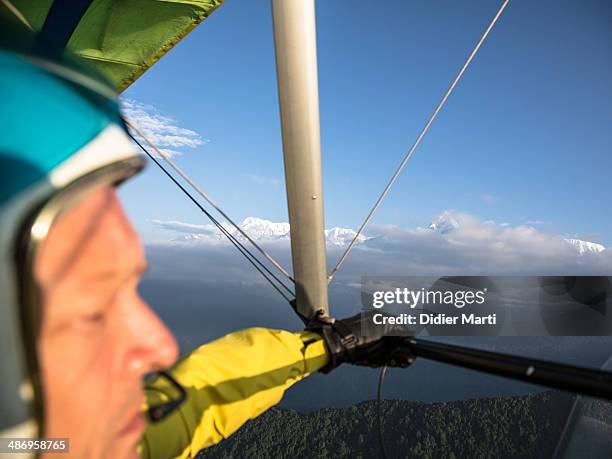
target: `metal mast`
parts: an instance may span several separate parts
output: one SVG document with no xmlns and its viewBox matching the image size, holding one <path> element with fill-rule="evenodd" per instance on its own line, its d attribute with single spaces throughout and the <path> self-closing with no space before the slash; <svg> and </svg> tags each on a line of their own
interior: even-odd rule
<svg viewBox="0 0 612 459">
<path fill-rule="evenodd" d="M 321 162 L 315 14 L 314 0 L 272 0 L 276 61 L 286 185 L 291 235 L 292 261 L 298 312 L 307 319 L 320 310 L 328 314 L 328 303 Z"/>
</svg>

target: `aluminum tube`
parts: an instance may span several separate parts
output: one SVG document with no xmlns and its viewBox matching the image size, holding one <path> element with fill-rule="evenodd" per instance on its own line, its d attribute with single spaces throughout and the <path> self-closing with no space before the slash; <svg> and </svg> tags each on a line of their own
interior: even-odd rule
<svg viewBox="0 0 612 459">
<path fill-rule="evenodd" d="M 276 61 L 286 185 L 291 235 L 292 259 L 298 312 L 307 319 L 320 310 L 329 315 L 326 269 L 326 249 L 325 245 L 319 114 L 315 15 L 314 0 L 272 0 Z"/>
</svg>

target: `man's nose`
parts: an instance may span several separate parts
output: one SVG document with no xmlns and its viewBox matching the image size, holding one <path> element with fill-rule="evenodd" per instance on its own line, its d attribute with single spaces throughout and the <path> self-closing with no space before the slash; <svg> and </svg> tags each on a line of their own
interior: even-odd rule
<svg viewBox="0 0 612 459">
<path fill-rule="evenodd" d="M 128 339 L 128 350 L 126 354 L 126 364 L 130 373 L 142 375 L 154 371 L 170 367 L 176 361 L 178 354 L 178 346 L 175 338 L 159 318 L 143 300 L 138 297 L 136 301 L 138 306 L 132 305 L 132 311 L 127 316 L 124 331 L 128 332 L 124 338 Z"/>
</svg>

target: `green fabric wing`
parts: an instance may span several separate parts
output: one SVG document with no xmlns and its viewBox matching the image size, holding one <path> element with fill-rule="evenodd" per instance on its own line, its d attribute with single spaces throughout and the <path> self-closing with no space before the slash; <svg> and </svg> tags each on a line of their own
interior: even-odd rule
<svg viewBox="0 0 612 459">
<path fill-rule="evenodd" d="M 206 19 L 224 0 L 93 0 L 71 37 L 67 46 L 71 51 L 84 58 L 110 79 L 119 91 L 123 91 L 146 71 L 195 27 Z M 12 4 L 33 31 L 41 30 L 53 0 L 11 0 Z"/>
</svg>

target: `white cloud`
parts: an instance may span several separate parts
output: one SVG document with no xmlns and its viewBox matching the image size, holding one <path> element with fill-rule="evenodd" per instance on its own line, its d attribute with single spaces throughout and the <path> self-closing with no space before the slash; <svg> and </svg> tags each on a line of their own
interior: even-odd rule
<svg viewBox="0 0 612 459">
<path fill-rule="evenodd" d="M 445 234 L 426 228 L 407 229 L 396 226 L 373 226 L 369 233 L 370 238 L 356 246 L 339 273 L 338 280 L 346 284 L 358 282 L 362 275 L 396 276 L 433 275 L 609 275 L 612 270 L 612 249 L 597 253 L 585 252 L 581 254 L 579 248 L 571 244 L 561 235 L 548 234 L 526 225 L 508 226 L 490 221 L 484 222 L 468 214 L 452 212 L 452 217 L 458 224 L 454 230 Z M 214 229 L 211 225 L 195 225 L 178 222 L 155 221 L 156 226 L 178 232 L 180 237 L 171 242 L 162 242 L 153 245 L 193 250 L 205 257 L 209 250 L 214 250 L 216 261 L 223 260 L 220 256 L 224 249 L 233 250 Z M 276 251 L 285 259 L 285 266 L 290 266 L 288 236 L 283 226 L 284 236 L 273 238 L 268 235 L 258 241 L 268 250 Z M 328 248 L 328 264 L 331 268 L 346 245 L 329 243 Z M 232 272 L 251 269 L 237 257 L 228 257 L 225 262 L 235 263 L 232 267 Z M 258 239 L 256 234 L 249 233 L 254 239 Z M 328 230 L 327 234 L 336 234 Z M 272 225 L 287 225 L 276 223 Z"/>
<path fill-rule="evenodd" d="M 128 99 L 122 99 L 122 111 L 125 117 L 134 124 L 148 139 L 165 153 L 172 157 L 182 154 L 181 148 L 194 148 L 207 142 L 195 131 L 178 126 L 176 120 L 163 114 L 153 106 L 144 104 L 134 100 Z"/>
<path fill-rule="evenodd" d="M 204 225 L 187 223 L 182 222 L 173 220 L 168 221 L 156 220 L 151 220 L 151 223 L 157 227 L 169 230 L 176 231 L 183 233 L 194 234 L 205 234 L 216 233 L 218 230 L 214 224 L 208 224 Z"/>
<path fill-rule="evenodd" d="M 441 234 L 432 231 L 404 229 L 395 227 L 373 227 L 381 236 L 366 242 L 363 246 L 376 246 L 384 256 L 374 257 L 356 251 L 353 262 L 354 275 L 365 268 L 367 273 L 385 275 L 451 275 L 536 274 L 540 275 L 592 273 L 608 275 L 612 269 L 612 251 L 606 250 L 600 253 L 581 253 L 561 235 L 547 234 L 527 225 L 511 226 L 490 221 L 484 222 L 470 215 L 456 212 L 452 215 L 458 223 L 457 229 L 447 234 Z"/>
<path fill-rule="evenodd" d="M 525 223 L 529 225 L 535 226 L 544 225 L 545 223 L 544 221 L 538 220 L 527 220 Z"/>
</svg>

